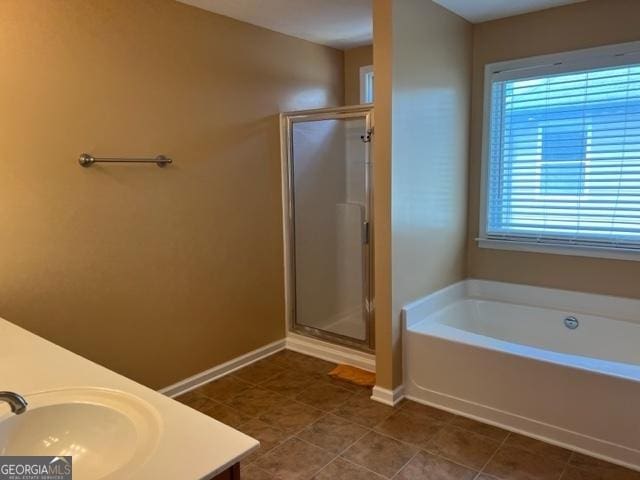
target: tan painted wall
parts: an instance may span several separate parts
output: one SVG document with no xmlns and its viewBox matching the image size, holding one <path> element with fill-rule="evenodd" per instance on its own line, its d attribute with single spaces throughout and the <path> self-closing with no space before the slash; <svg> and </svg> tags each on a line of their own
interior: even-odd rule
<svg viewBox="0 0 640 480">
<path fill-rule="evenodd" d="M 371 65 L 373 64 L 373 45 L 365 46 L 348 49 L 344 51 L 344 70 L 345 102 L 346 105 L 356 105 L 360 103 L 360 67 Z"/>
<path fill-rule="evenodd" d="M 391 299 L 390 312 L 375 312 L 390 316 L 377 319 L 379 350 L 377 354 L 379 387 L 393 388 L 402 383 L 402 360 L 400 312 L 403 305 L 464 278 L 466 254 L 468 137 L 471 74 L 472 28 L 469 23 L 433 2 L 422 0 L 394 0 L 391 9 L 392 49 L 391 66 L 391 103 L 390 116 L 378 108 L 380 97 L 376 97 L 376 142 L 380 141 L 380 127 L 387 131 L 391 121 L 391 229 L 390 244 L 382 247 L 391 249 Z M 388 65 L 375 54 L 376 73 L 386 70 Z M 388 13 L 374 11 L 374 18 Z M 380 307 L 380 299 L 376 295 L 376 308 Z M 376 84 L 376 94 L 384 95 Z M 382 159 L 376 155 L 374 163 Z"/>
<path fill-rule="evenodd" d="M 375 76 L 374 88 L 375 108 L 375 133 L 373 145 L 373 239 L 374 255 L 373 282 L 375 313 L 375 331 L 376 379 L 377 384 L 385 388 L 392 388 L 393 380 L 393 335 L 391 283 L 391 156 L 392 134 L 392 77 L 393 45 L 392 0 L 373 0 L 373 31 L 374 43 L 373 47 Z"/>
<path fill-rule="evenodd" d="M 82 0 L 44 1 L 3 0 L 0 4 L 0 152 L 0 315 L 76 352 L 153 387 L 161 387 L 285 336 L 284 323 L 278 112 L 343 104 L 343 52 L 271 32 L 168 0 Z M 163 170 L 153 166 L 96 166 L 84 170 L 75 161 L 83 150 L 99 155 L 170 155 L 176 163 Z"/>
<path fill-rule="evenodd" d="M 483 103 L 483 68 L 486 63 L 636 40 L 640 40 L 640 3 L 636 0 L 592 0 L 590 1 L 485 23 L 474 26 L 474 53 L 470 169 L 468 259 L 468 273 L 472 277 L 640 298 L 640 262 L 481 249 L 475 243 L 479 230 L 479 204 Z"/>
</svg>

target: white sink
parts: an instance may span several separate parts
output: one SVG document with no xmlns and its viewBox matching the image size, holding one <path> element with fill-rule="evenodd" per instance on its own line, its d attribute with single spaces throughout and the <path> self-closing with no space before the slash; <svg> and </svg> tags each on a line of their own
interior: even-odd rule
<svg viewBox="0 0 640 480">
<path fill-rule="evenodd" d="M 25 413 L 18 415 L 12 414 L 7 406 L 0 402 L 0 455 L 26 455 L 73 456 L 73 479 L 86 480 L 135 478 L 134 471 L 147 460 L 156 447 L 161 431 L 161 421 L 159 415 L 151 405 L 135 396 L 119 391 L 94 388 L 79 388 L 44 392 L 24 396 L 29 404 Z"/>
</svg>

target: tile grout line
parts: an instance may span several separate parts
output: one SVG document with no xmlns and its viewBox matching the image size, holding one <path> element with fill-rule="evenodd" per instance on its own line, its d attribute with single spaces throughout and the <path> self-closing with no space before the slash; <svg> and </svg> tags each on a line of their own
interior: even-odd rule
<svg viewBox="0 0 640 480">
<path fill-rule="evenodd" d="M 470 465 L 464 463 L 460 460 L 448 457 L 442 453 L 429 450 L 428 446 L 433 443 L 435 438 L 439 433 L 434 434 L 425 447 L 421 448 L 424 452 L 436 457 L 457 465 L 466 469 L 472 472 L 476 472 L 475 478 L 482 473 L 482 471 L 491 460 L 506 441 L 510 434 L 510 432 L 500 441 L 495 440 L 488 436 L 454 424 L 453 423 L 454 417 L 450 422 L 443 424 L 441 431 L 449 427 L 459 430 L 467 434 L 497 443 L 496 449 L 484 464 L 479 469 Z"/>
<path fill-rule="evenodd" d="M 334 457 L 336 458 L 331 459 L 328 463 L 321 467 L 320 469 L 313 473 L 310 479 L 312 479 L 318 475 L 324 470 L 338 458 L 339 457 Z"/>
<path fill-rule="evenodd" d="M 256 383 L 237 376 L 235 371 L 200 386 L 200 388 L 211 383 L 214 383 L 222 378 L 229 377 L 233 377 L 242 382 L 248 385 L 275 393 L 286 399 L 308 406 L 327 413 L 331 413 L 354 397 L 358 393 L 327 381 L 328 384 L 340 389 L 351 394 L 351 396 L 330 410 L 325 410 L 314 405 L 307 404 L 296 399 L 303 391 L 297 392 L 291 397 L 282 394 L 263 385 L 277 376 L 287 372 L 287 368 L 294 368 L 292 367 L 283 366 L 280 362 L 276 361 L 276 366 L 282 370 Z M 324 374 L 308 370 L 302 369 L 301 374 L 319 377 Z M 228 406 L 226 403 L 202 394 L 202 396 L 221 404 Z M 267 360 L 273 357 L 277 352 L 260 360 L 261 361 Z M 312 386 L 318 386 L 318 382 L 312 382 Z M 253 365 L 249 365 L 243 368 L 249 368 Z M 241 392 L 233 398 L 243 393 Z M 238 372 L 242 370 L 241 368 Z"/>
<path fill-rule="evenodd" d="M 341 390 L 351 394 L 348 398 L 330 410 L 325 410 L 299 401 L 295 398 L 303 392 L 296 393 L 293 397 L 288 397 L 272 390 L 264 386 L 264 384 L 286 372 L 286 368 L 278 365 L 283 370 L 256 383 L 231 374 L 229 375 L 246 384 L 250 388 L 257 388 L 275 393 L 281 396 L 290 405 L 294 402 L 306 408 L 310 408 L 316 410 L 322 414 L 319 418 L 306 425 L 299 430 L 286 437 L 271 449 L 265 452 L 263 456 L 267 456 L 290 440 L 295 439 L 326 452 L 334 456 L 323 466 L 312 475 L 316 475 L 337 459 L 340 458 L 354 465 L 358 465 L 340 456 L 349 449 L 356 443 L 374 430 L 358 424 L 335 414 L 334 411 L 339 408 L 357 395 L 357 392 L 348 390 L 337 385 L 327 382 L 328 385 L 332 385 Z M 348 421 L 365 429 L 365 432 L 349 445 L 336 454 L 303 439 L 297 436 L 321 418 L 328 415 L 333 415 Z M 230 409 L 242 415 L 247 415 L 248 419 L 237 427 L 238 429 L 250 422 L 254 420 L 260 420 L 260 416 L 266 412 L 259 413 L 255 415 L 248 415 L 233 407 L 209 396 L 202 394 L 202 397 L 216 404 Z M 257 457 L 247 464 L 263 472 L 269 473 L 258 466 L 255 462 L 262 457 Z M 358 466 L 376 475 L 377 473 L 363 466 L 359 465 Z M 317 375 L 313 372 L 303 371 L 302 374 Z M 232 400 L 244 392 L 240 392 L 231 399 Z M 212 383 L 220 379 L 216 379 L 202 386 Z M 386 421 L 391 415 L 390 415 L 379 423 Z M 266 424 L 273 428 L 280 429 L 272 425 Z M 315 380 L 313 386 L 319 385 Z M 264 411 L 268 411 L 272 408 L 268 408 Z"/>
<path fill-rule="evenodd" d="M 570 465 L 571 465 L 571 461 L 575 454 L 575 451 L 571 451 L 570 455 L 569 455 L 563 468 L 558 478 L 558 480 L 562 480 Z"/>
<path fill-rule="evenodd" d="M 264 385 L 266 383 L 282 373 L 282 372 L 270 378 L 257 384 L 254 384 L 255 387 L 270 391 L 278 394 L 289 400 L 304 404 L 321 411 L 331 413 L 336 409 L 340 407 L 357 395 L 357 392 L 339 386 L 327 381 L 325 385 L 330 385 L 350 394 L 351 395 L 338 405 L 329 410 L 324 409 L 298 400 L 297 397 L 304 393 L 306 387 L 290 396 L 284 395 L 279 392 Z M 312 381 L 309 387 L 323 386 L 318 383 L 319 382 Z M 301 373 L 312 375 L 317 375 L 313 372 L 303 372 Z"/>
<path fill-rule="evenodd" d="M 247 464 L 241 465 L 241 474 L 242 472 L 243 467 L 245 470 L 250 467 L 272 477 L 272 475 L 268 472 L 257 465 L 256 466 L 255 461 L 254 461 Z"/>
<path fill-rule="evenodd" d="M 334 456 L 328 462 L 313 473 L 312 473 L 310 478 L 312 478 L 325 468 L 330 464 L 337 458 L 339 457 L 339 453 L 337 456 L 334 452 L 331 452 L 308 441 L 304 439 L 298 437 L 297 434 L 304 429 L 302 429 L 294 434 L 293 438 L 315 448 L 317 448 Z"/>
<path fill-rule="evenodd" d="M 200 388 L 205 385 L 207 385 L 211 383 L 214 383 L 224 378 L 233 378 L 239 381 L 248 385 L 255 385 L 253 383 L 243 379 L 234 374 L 237 372 L 233 372 L 222 376 L 216 379 L 211 381 L 204 384 L 197 388 Z"/>
<path fill-rule="evenodd" d="M 401 412 L 407 415 L 406 406 L 408 403 L 405 404 L 394 411 L 384 419 L 371 428 L 373 432 L 392 440 L 396 441 L 404 445 L 417 448 L 417 451 L 411 456 L 409 460 L 402 465 L 390 478 L 392 480 L 400 474 L 412 460 L 422 452 L 425 452 L 448 461 L 452 461 L 439 455 L 428 452 L 423 448 L 417 445 L 394 437 L 384 432 L 375 429 L 388 420 L 394 415 Z M 434 421 L 441 423 L 441 429 L 443 429 L 450 425 L 455 420 L 456 416 L 454 413 L 448 420 L 441 420 L 425 413 L 422 416 Z M 466 468 L 468 467 L 461 465 L 456 462 L 451 462 Z"/>
<path fill-rule="evenodd" d="M 405 407 L 401 407 L 391 413 L 381 421 L 377 423 L 372 427 L 370 427 L 371 430 L 381 435 L 407 445 L 414 446 L 415 444 L 396 438 L 385 432 L 382 432 L 376 429 L 389 419 L 396 414 L 401 412 L 407 414 L 403 411 Z M 423 415 L 433 421 L 441 423 L 443 428 L 449 425 L 449 423 L 453 421 L 453 417 L 447 421 L 443 421 L 429 415 Z M 423 449 L 418 446 L 419 450 L 423 450 Z"/>
<path fill-rule="evenodd" d="M 334 411 L 330 412 L 328 412 L 342 419 L 359 426 L 373 431 L 375 428 L 388 419 L 391 415 L 387 417 L 386 417 L 381 421 L 377 423 L 372 426 L 362 424 L 347 417 L 339 414 Z"/>
<path fill-rule="evenodd" d="M 482 468 L 478 475 L 484 474 L 493 478 L 498 478 L 493 475 L 489 474 L 484 471 L 488 465 L 498 452 L 506 443 L 508 439 L 515 435 L 520 435 L 514 432 L 510 432 L 504 440 L 503 440 L 498 448 Z M 544 458 L 544 455 L 541 453 L 521 445 L 511 445 L 510 448 L 526 453 L 535 457 Z M 550 460 L 559 464 L 563 464 L 563 467 L 560 473 L 560 476 L 555 479 L 560 480 L 565 471 L 569 465 L 571 459 L 575 453 L 573 450 L 567 450 L 571 453 L 564 462 L 564 463 L 559 460 L 552 458 Z M 542 441 L 546 445 L 552 445 Z"/>
<path fill-rule="evenodd" d="M 512 432 L 509 432 L 501 442 L 493 453 L 480 469 L 476 475 L 473 480 L 478 480 L 479 476 L 483 474 L 486 468 L 491 462 L 495 457 L 500 450 L 505 444 L 509 438 L 512 434 Z"/>
<path fill-rule="evenodd" d="M 282 432 L 286 434 L 286 431 L 278 427 L 265 422 L 259 418 L 274 407 L 272 406 L 255 415 L 251 415 L 245 414 L 250 418 L 245 422 L 241 423 L 236 429 L 239 430 L 248 423 L 255 420 L 262 422 L 269 427 Z M 266 451 L 260 456 L 247 463 L 247 465 L 254 464 L 260 457 L 267 455 L 280 446 L 289 440 L 295 437 L 298 432 L 294 432 L 294 433 L 287 435 L 272 448 Z M 260 386 L 259 384 L 253 384 L 241 379 L 240 380 L 248 384 L 253 388 L 259 388 L 265 391 L 276 394 L 282 397 L 282 399 L 287 402 L 282 404 L 291 405 L 292 402 L 298 403 L 305 407 L 309 407 L 306 405 L 298 402 L 278 393 Z M 205 397 L 226 407 L 237 411 L 244 414 L 244 413 L 237 409 L 231 406 L 216 400 L 214 400 L 209 397 Z M 232 400 L 244 393 L 240 392 L 231 399 Z M 316 421 L 315 420 L 303 428 L 305 428 Z M 322 411 L 313 407 L 310 407 L 323 413 Z"/>
<path fill-rule="evenodd" d="M 249 380 L 244 379 L 236 374 L 243 371 L 242 370 L 254 367 L 260 363 L 265 361 L 271 358 L 271 356 L 267 356 L 260 360 L 244 367 L 230 374 L 233 375 L 237 378 L 248 383 L 251 383 L 256 386 L 262 383 L 270 380 L 276 376 L 287 371 L 283 366 L 277 365 L 276 366 L 280 371 L 277 372 L 267 377 L 260 380 L 260 382 L 253 382 Z M 219 378 L 224 378 L 224 376 L 223 376 Z"/>
<path fill-rule="evenodd" d="M 287 402 L 282 405 L 287 405 L 298 404 L 303 407 L 314 410 L 320 413 L 322 415 L 300 429 L 286 436 L 272 448 L 266 451 L 260 456 L 247 463 L 246 465 L 254 464 L 258 459 L 271 453 L 276 449 L 291 439 L 295 438 L 327 452 L 333 455 L 334 453 L 301 438 L 297 436 L 304 431 L 310 426 L 322 418 L 329 415 L 333 415 L 341 419 L 365 429 L 365 432 L 354 442 L 338 453 L 329 463 L 333 461 L 360 439 L 364 437 L 370 430 L 369 428 L 354 423 L 336 415 L 331 411 L 326 411 L 310 405 L 305 404 L 294 399 L 278 394 Z M 240 424 L 236 429 L 240 429 L 249 422 L 256 420 L 263 422 L 270 427 L 283 432 L 283 433 L 287 433 L 279 427 L 264 422 L 260 418 L 264 413 L 269 411 L 274 407 L 270 407 L 263 412 L 253 415 L 247 415 L 248 419 Z M 243 412 L 231 406 L 209 397 L 205 397 L 215 403 L 231 409 L 245 415 Z M 278 393 L 255 384 L 250 384 L 254 388 L 259 388 L 274 393 Z M 244 392 L 241 392 L 232 398 L 235 398 Z M 255 468 L 260 468 L 255 465 Z"/>
<path fill-rule="evenodd" d="M 388 420 L 394 415 L 399 412 L 403 410 L 404 407 L 400 407 L 384 419 L 379 422 L 373 427 L 372 426 L 371 432 L 400 443 L 403 445 L 410 447 L 416 447 L 417 451 L 390 477 L 385 477 L 391 479 L 395 478 L 422 450 L 421 448 L 416 445 L 396 438 L 390 435 L 385 432 L 381 432 L 375 429 Z"/>
<path fill-rule="evenodd" d="M 448 412 L 444 410 L 440 410 L 433 407 L 429 407 L 449 414 L 452 416 L 447 420 L 443 420 L 434 416 L 427 414 L 423 414 L 422 416 L 441 423 L 443 427 L 452 426 L 474 433 L 462 427 L 459 427 L 453 424 L 454 421 L 459 415 Z M 412 401 L 410 400 L 402 405 L 396 412 L 402 412 L 406 414 L 411 413 L 406 411 L 406 406 Z"/>
<path fill-rule="evenodd" d="M 294 433 L 293 438 L 331 454 L 332 455 L 336 455 L 325 465 L 321 469 L 314 473 L 314 477 L 316 475 L 326 468 L 332 463 L 339 459 L 356 466 L 362 468 L 367 471 L 379 476 L 381 479 L 386 477 L 364 466 L 354 462 L 342 456 L 343 452 L 344 453 L 369 434 L 373 432 L 371 429 L 353 422 L 348 422 L 354 425 L 364 428 L 365 432 L 344 448 L 337 454 L 328 450 L 325 448 L 297 436 L 303 432 L 311 425 L 319 420 L 319 419 Z M 346 420 L 341 417 L 337 417 L 343 420 Z"/>
<path fill-rule="evenodd" d="M 296 437 L 296 434 L 292 434 L 284 439 L 278 444 L 268 451 L 261 456 L 255 459 L 251 462 L 245 465 L 252 465 L 262 471 L 269 473 L 264 469 L 257 465 L 256 462 L 274 453 L 274 451 L 280 448 L 289 441 L 294 439 L 310 445 L 317 448 L 320 448 L 300 438 Z M 321 449 L 325 452 L 327 450 Z"/>
<path fill-rule="evenodd" d="M 499 442 L 495 441 L 498 444 L 494 452 L 480 469 L 467 465 L 456 459 L 450 458 L 438 452 L 428 450 L 427 446 L 434 442 L 434 440 L 438 433 L 448 427 L 452 427 L 482 438 L 494 441 L 491 437 L 481 434 L 454 424 L 453 423 L 458 416 L 459 415 L 454 415 L 448 422 L 444 422 L 442 428 L 436 433 L 432 437 L 427 443 L 427 445 L 421 449 L 424 453 L 453 464 L 470 471 L 475 474 L 472 480 L 475 480 L 482 473 L 482 469 L 488 464 L 499 449 L 506 440 L 510 433 L 508 431 L 504 439 Z"/>
<path fill-rule="evenodd" d="M 472 480 L 476 478 L 481 472 L 481 471 L 469 465 L 467 465 L 456 459 L 450 458 L 446 456 L 441 453 L 438 453 L 434 451 L 427 450 L 426 446 L 425 448 L 420 449 L 427 454 L 445 461 L 456 465 L 470 471 L 475 474 Z M 429 441 L 430 444 L 433 439 Z M 491 456 L 490 458 L 487 462 L 491 460 Z"/>
<path fill-rule="evenodd" d="M 335 456 L 329 460 L 326 464 L 313 474 L 313 476 L 317 475 L 320 471 L 324 470 L 327 466 L 334 462 L 336 459 L 341 458 L 342 453 L 346 452 L 350 448 L 356 443 L 369 433 L 368 431 L 364 433 L 354 441 L 342 450 L 337 454 L 317 445 L 297 436 L 300 433 L 305 430 L 309 425 L 305 426 L 305 427 L 294 434 L 294 438 L 303 442 L 309 445 L 322 450 Z"/>
<path fill-rule="evenodd" d="M 371 473 L 382 479 L 385 479 L 386 477 L 368 468 L 367 467 L 354 462 L 351 460 L 341 456 L 338 458 L 354 466 L 361 468 L 366 471 Z"/>
<path fill-rule="evenodd" d="M 341 459 L 351 464 L 361 468 L 378 476 L 381 478 L 389 478 L 364 466 L 350 460 L 343 456 L 344 453 L 370 433 L 380 433 L 373 430 L 373 427 L 367 427 L 334 414 L 331 412 L 327 412 L 327 414 L 333 415 L 352 424 L 365 429 L 365 432 L 344 448 L 315 474 L 316 475 L 337 459 Z M 306 426 L 294 434 L 295 438 L 317 448 L 332 454 L 335 454 L 302 438 L 298 437 L 298 435 L 307 429 L 311 424 Z M 390 439 L 404 443 L 392 437 L 386 435 L 382 435 Z M 386 421 L 387 417 L 376 425 L 376 426 Z"/>
<path fill-rule="evenodd" d="M 328 415 L 332 415 L 336 417 L 349 423 L 362 428 L 366 430 L 364 433 L 342 450 L 340 451 L 339 455 L 355 444 L 358 441 L 363 438 L 366 434 L 371 432 L 371 429 L 358 424 L 333 414 L 330 412 L 324 413 L 324 415 L 297 431 L 294 435 L 298 435 L 304 431 L 309 427 Z M 301 439 L 302 440 L 313 445 L 313 443 L 305 440 Z M 324 448 L 318 446 L 318 448 L 322 448 L 324 450 L 329 451 Z"/>
<path fill-rule="evenodd" d="M 345 461 L 351 464 L 362 468 L 367 471 L 379 476 L 382 478 L 386 477 L 374 471 L 363 465 L 361 465 L 342 456 L 345 453 L 352 447 L 370 433 L 375 432 L 371 429 L 366 427 L 362 427 L 367 430 L 359 437 L 345 448 L 341 451 L 337 458 L 343 459 Z"/>
<path fill-rule="evenodd" d="M 367 430 L 355 440 L 348 445 L 343 449 L 341 451 L 338 455 L 338 456 L 342 456 L 344 453 L 361 440 L 366 436 L 372 432 L 373 430 L 369 429 L 365 429 Z M 365 428 L 367 427 L 362 427 Z M 350 462 L 353 463 L 355 462 Z"/>
<path fill-rule="evenodd" d="M 334 407 L 330 410 L 326 410 L 322 408 L 297 400 L 297 396 L 305 392 L 299 392 L 293 400 L 299 403 L 303 404 L 321 411 L 327 413 L 332 413 L 337 409 L 343 406 L 344 405 L 356 395 L 356 393 L 354 392 L 350 392 L 347 390 L 343 390 L 350 393 L 350 396 L 342 402 Z"/>
<path fill-rule="evenodd" d="M 404 445 L 406 445 L 412 447 L 417 447 L 419 451 L 420 450 L 422 449 L 416 446 L 416 445 L 406 441 L 398 439 L 392 436 L 387 433 L 378 431 L 374 429 L 371 429 L 372 432 L 384 437 L 398 442 Z"/>
<path fill-rule="evenodd" d="M 418 449 L 416 453 L 411 456 L 411 458 L 396 471 L 395 474 L 390 477 L 391 480 L 395 479 L 411 462 L 414 458 L 420 454 L 422 450 Z"/>
<path fill-rule="evenodd" d="M 334 414 L 330 411 L 324 411 L 316 408 L 316 410 L 320 411 L 322 415 L 288 436 L 282 443 L 289 440 L 294 437 L 306 443 L 321 449 L 331 454 L 335 453 L 324 448 L 314 444 L 304 439 L 298 437 L 298 435 L 305 431 L 308 428 L 319 421 L 323 418 L 329 415 L 332 415 L 340 419 L 348 422 L 354 425 L 365 429 L 366 431 L 355 441 L 350 444 L 337 455 L 339 455 L 345 451 L 371 431 L 371 429 Z M 307 405 L 300 402 L 296 403 L 300 403 L 306 407 Z M 270 426 L 273 428 L 278 428 L 276 427 Z"/>
<path fill-rule="evenodd" d="M 437 453 L 433 453 L 425 450 L 422 451 L 437 458 L 453 464 L 460 467 L 465 469 L 475 474 L 472 480 L 478 478 L 476 477 L 482 473 L 469 465 L 462 464 L 460 461 L 449 458 Z"/>
</svg>

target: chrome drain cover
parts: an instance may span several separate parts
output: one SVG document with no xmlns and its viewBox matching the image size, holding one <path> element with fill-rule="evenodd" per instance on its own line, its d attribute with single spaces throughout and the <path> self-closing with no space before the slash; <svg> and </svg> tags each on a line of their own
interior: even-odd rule
<svg viewBox="0 0 640 480">
<path fill-rule="evenodd" d="M 577 318 L 573 316 L 569 316 L 564 319 L 564 323 L 567 328 L 573 330 L 578 328 L 579 324 L 579 322 Z"/>
</svg>

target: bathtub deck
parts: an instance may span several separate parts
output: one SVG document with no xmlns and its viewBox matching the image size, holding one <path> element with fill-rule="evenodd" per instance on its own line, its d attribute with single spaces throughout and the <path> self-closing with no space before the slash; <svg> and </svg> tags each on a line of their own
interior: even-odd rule
<svg viewBox="0 0 640 480">
<path fill-rule="evenodd" d="M 639 473 L 491 426 L 408 401 L 395 408 L 370 401 L 370 390 L 331 380 L 326 374 L 335 366 L 331 363 L 283 350 L 268 358 L 182 396 L 179 400 L 260 440 L 262 448 L 242 465 L 242 480 L 287 480 L 292 479 L 343 480 L 373 480 L 387 478 L 402 480 L 435 479 L 492 480 L 640 480 Z"/>
</svg>

